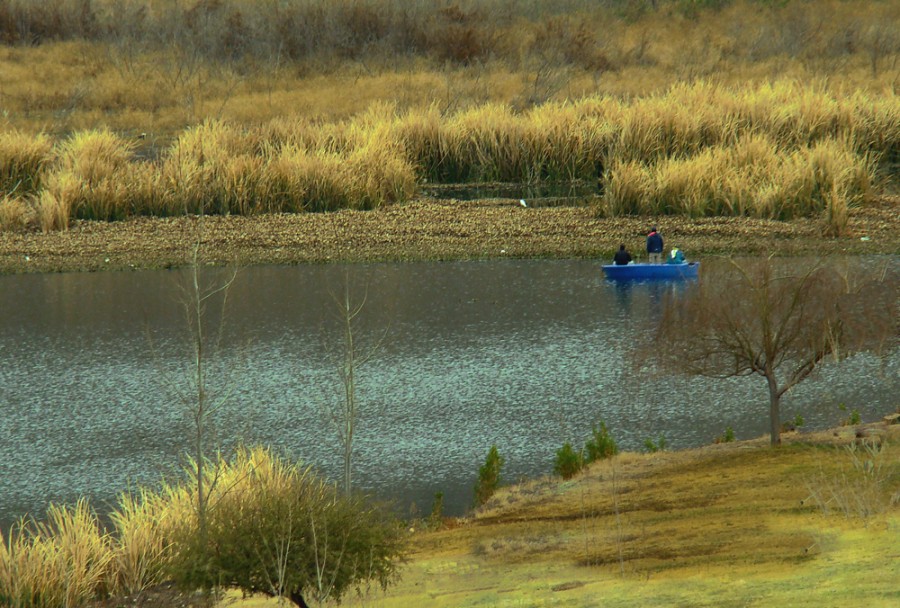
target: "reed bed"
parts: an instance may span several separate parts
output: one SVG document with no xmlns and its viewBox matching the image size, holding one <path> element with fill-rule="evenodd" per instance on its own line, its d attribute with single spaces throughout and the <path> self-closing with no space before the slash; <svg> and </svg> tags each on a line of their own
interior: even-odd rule
<svg viewBox="0 0 900 608">
<path fill-rule="evenodd" d="M 846 228 L 848 210 L 861 203 L 871 190 L 875 166 L 870 157 L 858 155 L 848 142 L 828 139 L 795 150 L 781 151 L 767 136 L 755 135 L 737 142 L 734 146 L 710 148 L 692 156 L 665 159 L 655 164 L 642 164 L 635 161 L 618 161 L 609 168 L 606 180 L 609 186 L 599 210 L 605 215 L 637 214 L 641 215 L 742 216 L 780 220 L 825 214 L 829 234 L 842 234 Z"/>
<path fill-rule="evenodd" d="M 15 133 L 0 142 L 7 168 L 4 180 L 41 186 L 32 193 L 3 199 L 1 225 L 14 229 L 31 220 L 46 230 L 65 229 L 72 219 L 116 220 L 137 215 L 238 214 L 332 211 L 345 208 L 367 209 L 411 199 L 421 182 L 540 182 L 600 179 L 605 192 L 598 210 L 605 215 L 652 213 L 745 215 L 778 219 L 827 213 L 832 218 L 841 218 L 873 190 L 880 161 L 895 162 L 900 155 L 900 99 L 894 93 L 841 95 L 816 87 L 781 81 L 756 87 L 732 88 L 702 82 L 674 86 L 665 93 L 631 100 L 591 96 L 571 102 L 551 102 L 522 112 L 508 105 L 491 103 L 445 115 L 436 107 L 401 112 L 392 104 L 375 104 L 366 112 L 337 123 L 283 118 L 252 127 L 210 120 L 182 132 L 158 160 L 136 159 L 133 142 L 106 130 L 80 132 L 52 145 L 44 134 L 31 140 Z"/>
<path fill-rule="evenodd" d="M 124 493 L 119 496 L 118 507 L 110 515 L 114 531 L 110 544 L 112 573 L 110 585 L 116 594 L 136 595 L 165 580 L 171 557 L 171 542 L 167 540 L 164 533 L 166 522 L 171 520 L 171 511 L 161 494 L 142 488 L 133 493 Z"/>
<path fill-rule="evenodd" d="M 51 162 L 53 143 L 49 136 L 43 133 L 34 136 L 14 130 L 6 132 L 0 132 L 0 194 L 7 196 L 20 196 L 34 193 L 40 190 L 42 177 L 46 166 Z"/>
<path fill-rule="evenodd" d="M 112 560 L 112 553 L 108 536 L 100 529 L 96 516 L 84 500 L 80 500 L 73 508 L 52 505 L 48 508 L 46 521 L 22 520 L 11 530 L 9 539 L 0 544 L 0 601 L 11 608 L 51 608 L 84 606 L 88 601 L 106 594 Z"/>
<path fill-rule="evenodd" d="M 75 608 L 111 596 L 135 595 L 163 582 L 184 575 L 195 547 L 197 523 L 195 468 L 189 465 L 182 480 L 164 484 L 157 491 L 144 488 L 120 495 L 117 507 L 110 515 L 112 532 L 105 531 L 84 498 L 71 507 L 50 505 L 43 521 L 23 518 L 14 526 L 6 540 L 0 533 L 0 604 L 13 608 Z M 209 506 L 209 534 L 220 539 L 229 539 L 235 518 L 246 517 L 260 509 L 271 509 L 273 504 L 290 509 L 303 509 L 304 514 L 326 512 L 339 497 L 335 487 L 314 474 L 311 469 L 279 458 L 264 448 L 239 448 L 232 459 L 209 462 L 204 474 Z M 266 521 L 275 527 L 282 521 L 274 517 Z"/>
</svg>

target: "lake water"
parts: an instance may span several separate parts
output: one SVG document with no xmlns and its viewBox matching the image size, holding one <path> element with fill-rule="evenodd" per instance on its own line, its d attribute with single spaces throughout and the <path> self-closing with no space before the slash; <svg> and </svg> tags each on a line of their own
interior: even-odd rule
<svg viewBox="0 0 900 608">
<path fill-rule="evenodd" d="M 639 375 L 628 360 L 635 337 L 652 329 L 666 291 L 682 287 L 661 282 L 619 286 L 604 280 L 597 261 L 510 261 L 243 268 L 228 293 L 227 316 L 218 349 L 210 348 L 209 379 L 213 394 L 223 398 L 214 418 L 217 441 L 226 448 L 238 441 L 262 443 L 311 464 L 335 480 L 340 474 L 339 445 L 321 410 L 339 398 L 340 327 L 332 294 L 341 291 L 346 277 L 356 298 L 367 297 L 354 337 L 364 350 L 379 341 L 369 361 L 358 368 L 358 397 L 363 409 L 355 442 L 354 474 L 357 485 L 394 501 L 407 513 L 413 503 L 427 513 L 436 491 L 444 492 L 445 512 L 461 515 L 470 505 L 478 468 L 494 443 L 506 460 L 502 475 L 508 481 L 550 473 L 556 450 L 567 440 L 579 446 L 588 438 L 592 423 L 603 418 L 624 450 L 640 450 L 645 439 L 664 435 L 672 449 L 703 445 L 731 426 L 739 439 L 767 433 L 767 391 L 762 379 L 710 380 Z M 192 427 L 190 410 L 178 395 L 190 389 L 191 357 L 184 318 L 177 302 L 182 270 L 0 276 L 0 524 L 26 512 L 41 514 L 49 501 L 68 501 L 86 495 L 100 511 L 129 484 L 151 484 L 177 469 Z M 784 397 L 782 415 L 786 421 L 801 413 L 810 429 L 831 426 L 844 416 L 841 403 L 872 420 L 895 408 L 900 387 L 900 355 L 883 363 L 861 356 L 828 368 Z"/>
</svg>

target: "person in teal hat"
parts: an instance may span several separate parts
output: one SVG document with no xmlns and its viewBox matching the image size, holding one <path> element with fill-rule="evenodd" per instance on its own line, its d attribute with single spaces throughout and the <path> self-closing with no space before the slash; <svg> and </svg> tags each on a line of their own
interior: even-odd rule
<svg viewBox="0 0 900 608">
<path fill-rule="evenodd" d="M 672 264 L 682 264 L 686 262 L 685 257 L 682 251 L 677 247 L 672 247 L 670 254 L 668 258 L 667 263 Z"/>
</svg>

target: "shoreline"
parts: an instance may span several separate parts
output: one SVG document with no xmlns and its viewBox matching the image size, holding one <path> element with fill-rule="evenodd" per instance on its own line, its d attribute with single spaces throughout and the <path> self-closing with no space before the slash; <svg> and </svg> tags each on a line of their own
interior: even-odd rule
<svg viewBox="0 0 900 608">
<path fill-rule="evenodd" d="M 591 206 L 521 207 L 517 199 L 462 201 L 451 199 L 422 199 L 369 211 L 345 210 L 331 213 L 281 214 L 255 216 L 203 216 L 159 218 L 141 217 L 117 222 L 75 221 L 67 231 L 49 233 L 0 231 L 0 274 L 173 268 L 187 265 L 191 248 L 200 234 L 205 265 L 288 265 L 310 263 L 540 258 L 609 259 L 622 242 L 641 262 L 646 232 L 652 224 L 659 226 L 667 248 L 677 245 L 691 260 L 702 256 L 733 255 L 900 255 L 900 238 L 896 233 L 900 196 L 885 196 L 851 211 L 846 236 L 831 238 L 821 237 L 822 221 L 815 219 L 780 221 L 738 217 L 687 218 L 682 216 L 597 218 Z"/>
</svg>

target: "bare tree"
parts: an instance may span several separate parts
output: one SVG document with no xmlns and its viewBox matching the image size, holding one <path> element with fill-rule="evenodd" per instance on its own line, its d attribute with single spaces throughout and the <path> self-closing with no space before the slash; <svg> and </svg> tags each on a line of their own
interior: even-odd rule
<svg viewBox="0 0 900 608">
<path fill-rule="evenodd" d="M 204 461 L 209 456 L 208 437 L 210 418 L 227 398 L 227 390 L 218 395 L 210 390 L 207 374 L 207 359 L 213 343 L 217 346 L 222 335 L 228 291 L 236 276 L 236 270 L 232 270 L 223 280 L 208 282 L 202 275 L 200 259 L 200 239 L 192 246 L 192 258 L 187 281 L 182 290 L 182 303 L 192 348 L 192 359 L 193 381 L 191 387 L 194 397 L 190 400 L 193 432 L 192 458 L 194 462 L 197 486 L 197 510 L 199 531 L 202 539 L 205 532 L 207 505 L 207 498 L 212 488 L 204 488 Z M 220 311 L 217 329 L 210 331 L 207 307 L 214 298 L 219 298 Z"/>
<path fill-rule="evenodd" d="M 784 394 L 807 378 L 826 360 L 837 361 L 863 351 L 886 353 L 898 343 L 898 283 L 896 275 L 883 268 L 876 272 L 862 269 L 840 271 L 835 265 L 803 264 L 795 260 L 779 264 L 769 259 L 740 263 L 733 260 L 717 272 L 707 273 L 695 288 L 681 297 L 669 297 L 652 348 L 654 357 L 664 368 L 688 374 L 718 378 L 757 375 L 765 379 L 768 387 L 771 444 L 780 444 L 780 401 Z"/>
<path fill-rule="evenodd" d="M 354 438 L 362 411 L 357 392 L 357 382 L 359 369 L 373 358 L 383 343 L 387 330 L 373 337 L 370 333 L 361 338 L 359 333 L 362 313 L 366 305 L 368 294 L 366 289 L 361 297 L 355 297 L 352 292 L 350 272 L 345 271 L 341 292 L 331 294 L 335 304 L 335 319 L 340 329 L 338 373 L 341 383 L 341 394 L 336 400 L 323 405 L 323 412 L 336 431 L 340 444 L 343 463 L 343 483 L 344 491 L 349 494 L 352 488 L 352 467 Z"/>
<path fill-rule="evenodd" d="M 218 270 L 210 272 L 204 269 L 202 232 L 203 214 L 197 218 L 196 232 L 192 237 L 185 267 L 177 279 L 177 302 L 185 322 L 184 346 L 187 356 L 181 370 L 176 371 L 166 366 L 159 365 L 158 371 L 162 380 L 160 389 L 168 399 L 184 408 L 190 421 L 190 436 L 186 456 L 196 502 L 195 507 L 199 547 L 205 543 L 210 497 L 214 490 L 216 476 L 206 469 L 214 454 L 215 439 L 214 416 L 228 399 L 234 382 L 214 383 L 210 381 L 210 367 L 214 365 L 220 352 L 224 330 L 228 295 L 237 275 L 237 269 Z"/>
</svg>

